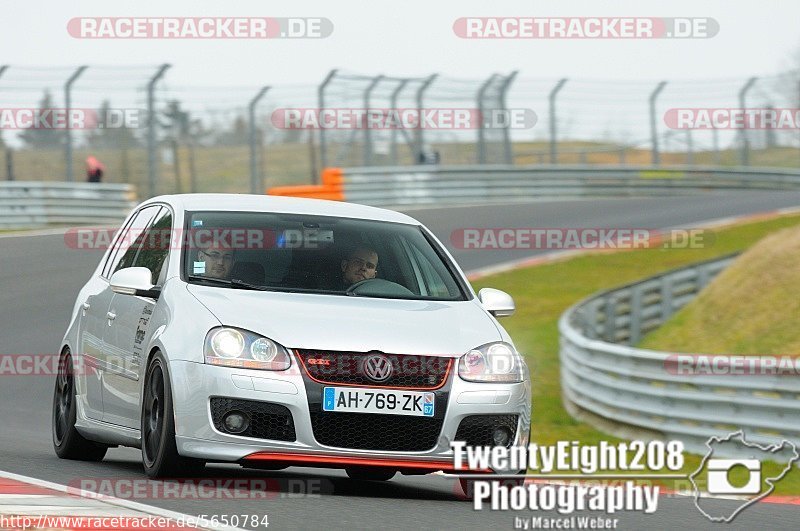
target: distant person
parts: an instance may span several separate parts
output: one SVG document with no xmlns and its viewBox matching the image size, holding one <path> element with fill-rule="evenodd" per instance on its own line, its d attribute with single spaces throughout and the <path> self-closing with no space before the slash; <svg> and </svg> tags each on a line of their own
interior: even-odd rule
<svg viewBox="0 0 800 531">
<path fill-rule="evenodd" d="M 105 168 L 105 167 L 97 158 L 93 156 L 88 156 L 85 162 L 86 166 L 87 180 L 89 182 L 97 183 L 101 182 Z"/>
<path fill-rule="evenodd" d="M 367 246 L 360 245 L 341 262 L 342 280 L 342 284 L 345 290 L 357 282 L 375 278 L 377 271 L 378 256 L 376 252 Z"/>
</svg>

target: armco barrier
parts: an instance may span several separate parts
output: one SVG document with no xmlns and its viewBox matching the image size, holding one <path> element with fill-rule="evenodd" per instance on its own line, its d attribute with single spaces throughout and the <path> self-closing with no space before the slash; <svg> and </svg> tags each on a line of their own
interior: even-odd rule
<svg viewBox="0 0 800 531">
<path fill-rule="evenodd" d="M 705 285 L 735 258 L 730 256 L 686 267 L 591 296 L 572 307 L 563 314 L 559 322 L 561 378 L 563 398 L 568 409 L 604 430 L 610 429 L 622 436 L 638 429 L 653 432 L 664 438 L 683 440 L 687 449 L 703 454 L 707 452 L 705 442 L 712 436 L 720 436 L 742 428 L 750 441 L 763 444 L 775 443 L 777 439 L 787 439 L 800 446 L 800 377 L 787 375 L 682 375 L 674 369 L 674 354 L 631 347 L 645 333 L 659 326 L 671 315 L 692 299 Z"/>
<path fill-rule="evenodd" d="M 119 223 L 136 204 L 135 188 L 128 184 L 94 183 L 36 182 L 9 181 L 0 183 L 0 228 L 30 228 L 54 225 L 69 225 Z"/>
<path fill-rule="evenodd" d="M 284 187 L 268 190 L 272 194 L 336 199 L 376 206 L 391 206 L 502 201 L 560 197 L 608 197 L 683 194 L 706 190 L 800 190 L 800 172 L 770 168 L 672 167 L 572 165 L 538 165 L 530 166 L 485 165 L 481 166 L 417 166 L 328 169 L 336 174 L 335 182 L 323 172 L 323 184 L 309 190 L 304 187 Z"/>
</svg>

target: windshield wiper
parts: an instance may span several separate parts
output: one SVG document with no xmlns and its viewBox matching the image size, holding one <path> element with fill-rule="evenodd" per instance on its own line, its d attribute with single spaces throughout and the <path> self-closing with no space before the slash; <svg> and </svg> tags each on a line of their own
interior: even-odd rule
<svg viewBox="0 0 800 531">
<path fill-rule="evenodd" d="M 191 280 L 226 286 L 237 289 L 261 290 L 265 290 L 269 288 L 254 285 L 235 279 L 230 280 L 196 275 L 188 275 L 187 278 Z"/>
<path fill-rule="evenodd" d="M 342 291 L 336 291 L 307 288 L 298 288 L 274 286 L 270 286 L 251 284 L 235 278 L 230 280 L 196 275 L 187 275 L 188 279 L 202 282 L 206 282 L 226 286 L 235 289 L 241 289 L 261 291 L 299 293 L 326 294 L 340 294 L 345 293 Z"/>
</svg>

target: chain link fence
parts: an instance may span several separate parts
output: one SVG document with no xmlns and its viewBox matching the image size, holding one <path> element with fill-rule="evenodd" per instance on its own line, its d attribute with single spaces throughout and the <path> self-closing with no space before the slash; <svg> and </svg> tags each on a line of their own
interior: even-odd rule
<svg viewBox="0 0 800 531">
<path fill-rule="evenodd" d="M 86 161 L 91 155 L 104 165 L 103 181 L 135 184 L 141 196 L 178 192 L 261 192 L 268 186 L 316 182 L 323 167 L 491 164 L 575 164 L 766 166 L 800 166 L 800 128 L 797 123 L 800 103 L 800 77 L 796 71 L 765 77 L 748 79 L 623 81 L 580 79 L 535 79 L 516 72 L 492 73 L 481 79 L 461 79 L 435 74 L 411 77 L 332 71 L 316 85 L 284 85 L 265 78 L 264 86 L 181 86 L 170 81 L 175 69 L 169 65 L 50 67 L 0 66 L 0 140 L 0 175 L 7 180 L 87 180 Z M 100 128 L 24 128 L 14 119 L 22 109 L 93 109 L 103 116 L 130 113 L 138 120 Z M 778 119 L 744 127 L 704 122 L 702 118 L 722 109 L 729 118 L 739 109 L 776 115 Z M 410 111 L 416 114 L 419 126 L 388 119 Z M 323 125 L 325 112 L 336 115 L 332 126 Z M 455 123 L 460 113 L 468 118 L 467 125 Z M 682 124 L 680 118 L 688 113 L 691 119 Z M 300 119 L 287 126 L 289 116 Z M 527 117 L 516 124 L 513 116 Z"/>
</svg>

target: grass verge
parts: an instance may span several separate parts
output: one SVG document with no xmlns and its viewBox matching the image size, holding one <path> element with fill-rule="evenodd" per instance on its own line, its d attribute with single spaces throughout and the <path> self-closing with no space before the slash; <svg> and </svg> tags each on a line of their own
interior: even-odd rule
<svg viewBox="0 0 800 531">
<path fill-rule="evenodd" d="M 621 252 L 584 255 L 561 262 L 551 263 L 485 277 L 473 282 L 474 288 L 492 287 L 506 291 L 515 297 L 517 313 L 502 322 L 529 363 L 533 385 L 533 406 L 531 441 L 541 444 L 553 444 L 560 440 L 575 440 L 587 444 L 595 444 L 603 440 L 615 442 L 621 441 L 572 418 L 562 406 L 558 353 L 559 341 L 557 322 L 561 314 L 575 302 L 598 291 L 643 278 L 667 270 L 746 249 L 771 232 L 800 224 L 800 216 L 794 215 L 722 229 L 714 231 L 713 243 L 703 248 L 685 249 L 644 249 Z M 800 470 L 795 469 L 777 484 L 775 495 L 800 494 Z M 688 454 L 682 473 L 689 474 L 698 468 L 701 457 Z M 779 471 L 781 466 L 769 463 L 764 466 L 764 478 Z M 669 489 L 676 486 L 664 483 Z"/>
<path fill-rule="evenodd" d="M 791 227 L 771 234 L 749 249 L 705 288 L 701 294 L 669 319 L 666 323 L 645 337 L 641 347 L 669 351 L 717 354 L 738 354 L 774 356 L 798 356 L 800 352 L 800 300 L 797 296 L 797 288 L 800 284 L 800 268 L 796 265 L 800 253 L 800 227 Z"/>
</svg>

